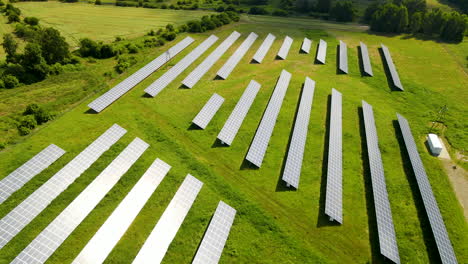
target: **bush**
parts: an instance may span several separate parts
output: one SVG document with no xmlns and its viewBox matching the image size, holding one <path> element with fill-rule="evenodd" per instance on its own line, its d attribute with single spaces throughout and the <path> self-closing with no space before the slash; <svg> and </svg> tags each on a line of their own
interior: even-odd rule
<svg viewBox="0 0 468 264">
<path fill-rule="evenodd" d="M 96 0 L 95 3 L 95 5 L 102 5 L 102 4 L 101 0 Z"/>
<path fill-rule="evenodd" d="M 18 14 L 14 13 L 13 13 L 9 15 L 8 16 L 8 23 L 20 22 L 20 18 Z"/>
<path fill-rule="evenodd" d="M 151 37 L 144 40 L 144 46 L 147 47 L 156 47 L 163 46 L 165 44 L 164 40 L 155 37 Z"/>
<path fill-rule="evenodd" d="M 26 17 L 25 19 L 24 17 L 24 22 L 29 25 L 34 26 L 38 25 L 39 23 L 39 19 L 35 17 Z"/>
<path fill-rule="evenodd" d="M 114 56 L 115 56 L 116 52 L 115 52 L 113 47 L 111 45 L 107 44 L 103 44 L 100 49 L 100 58 L 104 59 L 106 58 L 110 58 Z"/>
<path fill-rule="evenodd" d="M 268 14 L 268 12 L 265 8 L 261 7 L 251 7 L 249 11 L 249 14 L 258 15 L 264 15 Z"/>
<path fill-rule="evenodd" d="M 33 129 L 37 126 L 37 122 L 33 115 L 26 115 L 22 117 L 21 117 L 19 121 L 18 128 L 20 135 L 26 135 L 30 133 L 32 129 Z"/>
<path fill-rule="evenodd" d="M 29 104 L 23 113 L 23 116 L 33 116 L 36 122 L 36 126 L 38 123 L 39 125 L 47 122 L 53 119 L 53 115 L 48 111 L 36 104 Z M 30 128 L 32 127 L 27 127 Z"/>
<path fill-rule="evenodd" d="M 1 89 L 5 88 L 5 84 L 4 84 L 3 80 L 0 80 L 0 89 Z"/>
<path fill-rule="evenodd" d="M 215 11 L 220 12 L 224 12 L 225 11 L 225 7 L 221 5 L 219 6 L 215 9 Z"/>
<path fill-rule="evenodd" d="M 129 53 L 133 54 L 138 53 L 139 49 L 135 44 L 131 43 L 132 44 L 127 44 L 126 47 Z"/>
<path fill-rule="evenodd" d="M 189 21 L 187 24 L 188 28 L 188 32 L 197 33 L 199 33 L 204 31 L 201 25 L 200 21 Z"/>
<path fill-rule="evenodd" d="M 231 21 L 238 22 L 240 19 L 240 17 L 238 13 L 231 11 L 227 11 L 225 12 L 230 19 Z"/>
<path fill-rule="evenodd" d="M 114 68 L 116 72 L 120 74 L 133 65 L 137 62 L 136 58 L 132 56 L 133 57 L 120 57 L 118 60 L 118 62 Z"/>
<path fill-rule="evenodd" d="M 288 16 L 288 12 L 284 10 L 276 10 L 271 14 L 274 16 L 279 16 L 284 17 Z"/>
<path fill-rule="evenodd" d="M 168 41 L 171 41 L 175 39 L 177 35 L 176 34 L 175 32 L 168 32 L 166 31 L 162 33 L 161 36 L 163 38 Z"/>
<path fill-rule="evenodd" d="M 5 88 L 10 89 L 15 88 L 15 87 L 19 86 L 19 82 L 17 78 L 15 76 L 11 75 L 5 75 L 4 77 L 3 75 L 2 81 L 4 82 Z"/>
<path fill-rule="evenodd" d="M 220 13 L 222 14 L 218 14 L 216 17 L 225 25 L 229 24 L 231 21 L 229 17 L 226 13 Z"/>
</svg>

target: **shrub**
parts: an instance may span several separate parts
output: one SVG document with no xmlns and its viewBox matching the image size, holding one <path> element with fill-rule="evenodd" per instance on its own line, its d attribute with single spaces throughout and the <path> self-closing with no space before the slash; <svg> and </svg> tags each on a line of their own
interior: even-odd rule
<svg viewBox="0 0 468 264">
<path fill-rule="evenodd" d="M 20 18 L 18 14 L 14 13 L 10 14 L 8 16 L 8 23 L 20 22 Z"/>
<path fill-rule="evenodd" d="M 249 14 L 260 15 L 264 15 L 268 14 L 268 12 L 265 8 L 261 7 L 257 7 L 253 6 L 255 7 L 251 7 L 249 11 Z"/>
<path fill-rule="evenodd" d="M 36 122 L 36 126 L 38 123 L 39 125 L 47 122 L 53 119 L 53 115 L 48 111 L 36 104 L 29 104 L 23 113 L 23 116 L 33 116 Z M 27 127 L 30 128 L 32 127 Z"/>
<path fill-rule="evenodd" d="M 35 17 L 26 17 L 25 19 L 24 17 L 24 22 L 29 25 L 34 26 L 38 25 L 39 23 L 39 19 Z"/>
<path fill-rule="evenodd" d="M 215 9 L 215 11 L 220 12 L 224 12 L 225 11 L 225 7 L 221 5 L 219 6 Z"/>
<path fill-rule="evenodd" d="M 4 77 L 3 75 L 2 81 L 4 82 L 5 88 L 10 89 L 17 87 L 19 85 L 19 81 L 18 80 L 15 76 L 11 75 L 5 75 Z"/>
<path fill-rule="evenodd" d="M 201 25 L 200 21 L 189 21 L 187 24 L 188 28 L 188 32 L 197 33 L 199 33 L 204 31 Z"/>
<path fill-rule="evenodd" d="M 102 4 L 101 0 L 96 0 L 95 3 L 95 5 L 102 5 Z"/>
<path fill-rule="evenodd" d="M 184 24 L 178 27 L 178 32 L 187 32 L 188 30 L 188 25 L 186 24 Z"/>
<path fill-rule="evenodd" d="M 114 48 L 111 45 L 107 44 L 103 44 L 100 48 L 100 58 L 104 59 L 105 58 L 110 58 L 114 56 L 115 56 L 116 52 L 115 54 Z"/>
<path fill-rule="evenodd" d="M 166 26 L 166 30 L 169 32 L 174 32 L 175 30 L 175 28 L 173 24 L 167 24 Z"/>
<path fill-rule="evenodd" d="M 273 11 L 272 15 L 275 16 L 279 16 L 284 17 L 288 16 L 288 12 L 284 10 L 276 10 L 274 11 Z"/>
<path fill-rule="evenodd" d="M 238 22 L 240 19 L 240 17 L 238 13 L 231 11 L 226 11 L 225 13 L 227 14 L 231 21 Z"/>
<path fill-rule="evenodd" d="M 163 46 L 165 44 L 164 40 L 155 37 L 151 37 L 144 40 L 144 46 L 147 47 L 156 47 Z"/>
<path fill-rule="evenodd" d="M 3 80 L 0 80 L 0 89 L 1 89 L 5 88 L 5 84 L 4 84 Z"/>
<path fill-rule="evenodd" d="M 137 62 L 136 58 L 132 56 L 133 57 L 120 57 L 118 60 L 118 62 L 114 68 L 119 74 L 123 73 L 126 69 L 133 65 Z"/>
<path fill-rule="evenodd" d="M 129 53 L 133 54 L 138 53 L 139 49 L 138 48 L 135 44 L 131 43 L 132 44 L 127 44 L 126 47 Z"/>
<path fill-rule="evenodd" d="M 229 24 L 231 21 L 229 17 L 226 13 L 220 13 L 222 14 L 218 14 L 217 17 L 221 22 L 225 25 Z"/>
<path fill-rule="evenodd" d="M 20 135 L 26 135 L 30 133 L 32 129 L 33 129 L 37 126 L 37 122 L 33 115 L 26 115 L 22 117 L 21 117 L 19 121 L 18 128 Z"/>
</svg>

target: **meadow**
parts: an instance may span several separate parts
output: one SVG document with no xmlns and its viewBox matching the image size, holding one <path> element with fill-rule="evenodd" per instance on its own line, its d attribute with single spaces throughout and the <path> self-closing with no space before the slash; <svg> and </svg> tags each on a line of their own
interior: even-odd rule
<svg viewBox="0 0 468 264">
<path fill-rule="evenodd" d="M 57 119 L 0 152 L 0 178 L 6 175 L 51 142 L 67 150 L 65 156 L 31 181 L 0 206 L 1 218 L 115 122 L 128 130 L 127 134 L 89 169 L 0 252 L 0 263 L 8 263 L 96 177 L 134 137 L 140 137 L 152 146 L 52 256 L 48 263 L 70 263 L 132 187 L 155 158 L 160 158 L 173 167 L 108 258 L 105 263 L 131 262 L 188 172 L 204 182 L 204 186 L 167 253 L 163 263 L 189 263 L 193 256 L 219 200 L 225 201 L 238 211 L 220 263 L 386 263 L 379 254 L 374 211 L 360 109 L 362 99 L 373 105 L 394 224 L 402 263 L 438 263 L 438 254 L 409 162 L 395 121 L 397 112 L 408 118 L 459 262 L 464 264 L 468 259 L 468 225 L 439 160 L 429 155 L 424 146 L 424 138 L 437 111 L 445 104 L 450 105 L 446 120 L 446 136 L 456 149 L 466 149 L 465 104 L 468 83 L 466 65 L 460 63 L 451 55 L 467 52 L 467 44 L 445 44 L 401 36 L 373 35 L 358 25 L 336 26 L 316 21 L 308 23 L 293 19 L 247 16 L 239 23 L 203 34 L 190 34 L 198 41 L 100 114 L 89 114 L 87 104 L 167 49 L 169 45 L 156 49 L 145 49 L 138 56 L 139 62 L 124 74 L 110 80 L 103 78 L 101 73 L 111 70 L 116 60 L 104 60 L 89 64 L 89 76 L 70 75 L 75 83 L 67 98 L 77 91 L 81 93 Z M 343 93 L 343 191 L 344 225 L 332 225 L 324 215 L 326 172 L 327 112 L 332 87 Z M 317 82 L 312 109 L 300 185 L 297 191 L 286 189 L 280 179 L 302 84 L 307 75 Z M 282 68 L 293 74 L 262 167 L 256 170 L 244 165 L 243 161 Z M 216 136 L 251 79 L 263 85 L 231 147 L 220 147 L 215 142 Z M 210 34 L 216 34 L 220 40 L 154 99 L 145 97 L 143 90 Z M 181 81 L 234 29 L 243 35 L 193 89 L 180 88 Z M 15 111 L 7 108 L 15 102 L 37 98 L 47 103 L 47 98 L 33 94 L 41 89 L 45 94 L 62 93 L 61 83 L 70 88 L 68 82 L 58 76 L 51 80 L 6 94 L 9 101 L 1 107 L 3 113 Z M 227 80 L 214 80 L 217 71 L 251 31 L 261 35 Z M 227 100 L 205 130 L 190 129 L 192 119 L 215 91 Z M 389 47 L 406 92 L 395 92 L 390 89 L 378 49 L 381 42 Z M 361 77 L 357 47 L 361 40 L 369 47 L 375 77 Z M 262 64 L 249 64 L 250 59 L 270 31 L 278 37 Z M 337 74 L 336 48 L 340 39 L 348 44 L 350 75 Z M 327 65 L 314 65 L 315 48 L 320 37 L 328 42 Z M 275 60 L 275 54 L 287 34 L 295 39 L 286 61 Z M 305 35 L 314 41 L 310 55 L 298 53 Z M 56 82 L 57 88 L 48 87 L 46 82 Z"/>
</svg>

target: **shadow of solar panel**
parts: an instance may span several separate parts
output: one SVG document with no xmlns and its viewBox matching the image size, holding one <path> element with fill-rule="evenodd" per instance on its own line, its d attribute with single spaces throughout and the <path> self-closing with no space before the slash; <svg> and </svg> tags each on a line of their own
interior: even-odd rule
<svg viewBox="0 0 468 264">
<path fill-rule="evenodd" d="M 297 189 L 298 189 L 300 178 L 303 159 L 304 152 L 307 136 L 311 110 L 315 86 L 315 81 L 311 80 L 310 78 L 306 77 L 304 85 L 297 115 L 287 156 L 285 168 L 283 172 L 282 178 L 288 186 L 290 185 Z"/>
<path fill-rule="evenodd" d="M 0 220 L 0 248 L 2 248 L 41 212 L 62 192 L 77 178 L 87 169 L 106 151 L 124 135 L 128 131 L 115 124 L 110 128 L 65 166 L 51 178 L 21 203 Z"/>
<path fill-rule="evenodd" d="M 21 188 L 30 180 L 34 177 L 39 174 L 53 163 L 63 155 L 65 151 L 59 147 L 53 144 L 51 144 L 7 176 L 0 181 L 0 204 L 2 204 L 8 197 Z"/>
<path fill-rule="evenodd" d="M 341 93 L 334 89 L 332 89 L 331 106 L 329 136 L 328 156 L 327 173 L 326 198 L 325 203 L 325 214 L 329 216 L 331 220 L 335 220 L 341 224 L 343 223 L 342 200 L 342 97 Z"/>
<path fill-rule="evenodd" d="M 312 43 L 312 41 L 310 39 L 306 38 L 304 38 L 301 48 L 301 51 L 307 54 L 309 54 Z"/>
<path fill-rule="evenodd" d="M 151 233 L 138 253 L 135 259 L 132 263 L 160 263 L 163 259 L 172 241 L 176 235 L 186 216 L 202 187 L 203 183 L 191 175 L 189 173 L 176 193 Z"/>
<path fill-rule="evenodd" d="M 271 47 L 276 37 L 270 33 L 269 33 L 259 48 L 256 52 L 252 59 L 252 61 L 256 62 L 257 63 L 262 63 L 262 62 L 268 51 Z"/>
<path fill-rule="evenodd" d="M 384 56 L 386 62 L 391 75 L 391 76 L 394 86 L 402 91 L 404 90 L 404 89 L 401 83 L 400 78 L 397 71 L 392 59 L 389 49 L 384 45 L 382 43 L 381 46 Z"/>
<path fill-rule="evenodd" d="M 229 234 L 232 225 L 236 214 L 236 210 L 225 203 L 220 201 L 213 217 L 210 222 L 209 226 L 206 231 L 202 241 L 192 262 L 194 264 L 214 264 L 218 263 L 220 258 Z"/>
<path fill-rule="evenodd" d="M 391 211 L 385 180 L 383 165 L 380 150 L 378 144 L 378 140 L 372 106 L 362 100 L 363 113 L 365 129 L 367 149 L 368 153 L 372 187 L 377 223 L 380 250 L 381 254 L 395 263 L 400 263 L 398 249 Z"/>
<path fill-rule="evenodd" d="M 203 129 L 207 128 L 206 127 L 224 102 L 224 98 L 219 95 L 215 93 L 212 96 L 193 120 L 192 123 Z"/>
<path fill-rule="evenodd" d="M 360 44 L 361 56 L 363 65 L 363 69 L 366 74 L 370 76 L 373 76 L 373 73 L 369 55 L 367 46 L 362 42 L 360 42 Z"/>
<path fill-rule="evenodd" d="M 182 84 L 189 88 L 193 88 L 195 85 L 208 71 L 219 59 L 233 44 L 240 36 L 241 34 L 235 31 L 227 38 L 198 66 L 182 81 Z"/>
<path fill-rule="evenodd" d="M 228 60 L 220 69 L 217 73 L 217 77 L 218 76 L 224 80 L 228 78 L 231 73 L 246 53 L 255 41 L 257 39 L 258 35 L 253 32 L 252 31 L 249 35 L 238 48 Z"/>
<path fill-rule="evenodd" d="M 326 58 L 327 44 L 324 40 L 320 39 L 319 44 L 318 50 L 316 58 L 317 61 L 323 64 L 327 63 L 326 62 Z"/>
<path fill-rule="evenodd" d="M 12 261 L 12 263 L 44 263 L 97 205 L 142 154 L 147 149 L 149 145 L 137 137 L 112 161 L 110 165 L 99 174 L 68 206 Z"/>
<path fill-rule="evenodd" d="M 286 59 L 289 52 L 291 46 L 293 42 L 293 39 L 288 36 L 286 36 L 280 49 L 277 55 L 277 57 L 283 60 L 285 60 Z"/>
<path fill-rule="evenodd" d="M 156 159 L 119 205 L 113 212 L 106 221 L 87 244 L 73 262 L 73 264 L 99 263 L 103 263 L 116 244 L 117 244 L 128 228 L 144 206 L 147 201 L 172 167 L 160 159 Z"/>
<path fill-rule="evenodd" d="M 193 50 L 174 66 L 171 68 L 158 79 L 145 89 L 146 93 L 154 98 L 158 94 L 168 85 L 176 78 L 186 69 L 207 50 L 218 40 L 218 37 L 212 35 L 209 37 Z"/>
<path fill-rule="evenodd" d="M 134 87 L 170 60 L 187 47 L 195 41 L 191 38 L 187 37 L 169 49 L 161 55 L 152 61 L 117 85 L 95 100 L 88 105 L 90 108 L 99 113 Z"/>
<path fill-rule="evenodd" d="M 247 155 L 246 160 L 258 167 L 260 167 L 262 163 L 269 141 L 274 129 L 279 112 L 291 78 L 291 74 L 287 71 L 283 70 L 274 90 L 254 138 Z"/>
<path fill-rule="evenodd" d="M 254 100 L 261 86 L 260 84 L 253 80 L 252 80 L 246 89 L 229 117 L 220 132 L 217 137 L 221 142 L 230 146 L 236 135 Z"/>
<path fill-rule="evenodd" d="M 346 74 L 348 74 L 348 63 L 347 48 L 347 44 L 340 40 L 339 43 L 339 67 L 340 71 Z"/>
<path fill-rule="evenodd" d="M 458 263 L 444 223 L 442 216 L 435 198 L 423 164 L 417 149 L 417 147 L 408 122 L 403 116 L 397 114 L 398 121 L 401 131 L 414 173 L 423 202 L 437 246 L 442 263 L 447 264 L 453 264 Z"/>
</svg>

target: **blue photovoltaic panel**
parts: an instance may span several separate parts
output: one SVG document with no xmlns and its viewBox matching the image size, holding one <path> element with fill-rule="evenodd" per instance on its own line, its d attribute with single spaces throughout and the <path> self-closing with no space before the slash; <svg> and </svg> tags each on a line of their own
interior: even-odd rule
<svg viewBox="0 0 468 264">
<path fill-rule="evenodd" d="M 325 64 L 326 60 L 327 43 L 324 40 L 320 39 L 319 44 L 318 51 L 316 57 L 317 61 L 323 64 Z"/>
<path fill-rule="evenodd" d="M 133 74 L 98 98 L 91 102 L 88 106 L 96 112 L 100 112 L 126 93 L 166 63 L 183 50 L 191 44 L 194 40 L 190 37 L 186 37 L 186 38 L 175 45 L 169 49 L 164 53 Z"/>
<path fill-rule="evenodd" d="M 384 57 L 391 75 L 391 76 L 394 86 L 402 91 L 404 90 L 404 89 L 401 83 L 400 78 L 397 71 L 392 59 L 391 55 L 389 50 L 385 45 L 381 44 L 381 47 L 384 54 Z"/>
<path fill-rule="evenodd" d="M 260 167 L 267 149 L 269 141 L 274 129 L 278 115 L 291 78 L 291 74 L 287 71 L 283 70 L 272 95 L 269 102 L 254 138 L 252 143 L 249 149 L 246 159 L 253 164 L 258 167 Z"/>
<path fill-rule="evenodd" d="M 369 55 L 368 49 L 366 45 L 362 42 L 360 42 L 360 46 L 362 59 L 363 67 L 364 72 L 370 76 L 373 76 L 373 73 Z"/>
<path fill-rule="evenodd" d="M 291 46 L 293 42 L 293 39 L 288 36 L 286 36 L 282 45 L 277 55 L 277 57 L 283 60 L 285 60 L 286 59 L 289 52 Z"/>
<path fill-rule="evenodd" d="M 306 38 L 304 38 L 301 48 L 301 51 L 305 53 L 309 54 L 312 42 L 310 39 Z"/>
<path fill-rule="evenodd" d="M 381 254 L 395 263 L 400 263 L 398 248 L 396 238 L 390 205 L 385 180 L 383 165 L 380 150 L 378 144 L 378 140 L 372 106 L 362 100 L 362 102 L 365 130 L 368 155 L 374 203 L 375 207 L 378 233 L 380 250 Z"/>
<path fill-rule="evenodd" d="M 218 76 L 224 80 L 228 78 L 228 77 L 237 65 L 255 41 L 257 39 L 258 35 L 252 32 L 249 35 L 233 54 L 217 73 L 217 77 Z"/>
<path fill-rule="evenodd" d="M 340 40 L 339 43 L 339 68 L 341 72 L 348 74 L 348 63 L 347 48 L 347 44 Z"/>
<path fill-rule="evenodd" d="M 315 86 L 315 81 L 311 80 L 310 78 L 306 77 L 303 89 L 298 112 L 295 122 L 292 138 L 290 144 L 285 167 L 282 177 L 283 181 L 297 189 L 298 189 L 299 184 L 304 153 L 308 130 L 311 109 L 312 105 Z"/>
<path fill-rule="evenodd" d="M 218 37 L 212 35 L 209 37 L 193 50 L 186 56 L 174 66 L 171 68 L 158 79 L 145 89 L 145 92 L 151 96 L 154 97 L 162 91 L 166 87 L 186 69 L 197 59 L 218 40 Z"/>
<path fill-rule="evenodd" d="M 252 59 L 254 61 L 257 63 L 262 63 L 262 62 L 268 51 L 272 45 L 276 37 L 270 33 L 269 33 L 259 48 L 256 52 Z"/>
<path fill-rule="evenodd" d="M 224 102 L 224 98 L 219 95 L 215 93 L 214 93 L 207 103 L 204 106 L 193 120 L 192 123 L 203 129 L 207 128 L 206 127 Z"/>
<path fill-rule="evenodd" d="M 423 202 L 437 246 L 442 263 L 447 264 L 456 264 L 457 260 L 445 226 L 444 222 L 434 195 L 422 161 L 417 149 L 417 147 L 408 122 L 403 116 L 397 114 L 399 124 L 410 160 L 416 179 Z"/>
</svg>

